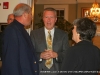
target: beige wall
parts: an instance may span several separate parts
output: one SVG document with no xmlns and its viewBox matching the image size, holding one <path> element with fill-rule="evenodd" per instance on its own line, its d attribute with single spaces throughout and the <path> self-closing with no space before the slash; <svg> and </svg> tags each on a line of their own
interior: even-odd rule
<svg viewBox="0 0 100 75">
<path fill-rule="evenodd" d="M 15 6 L 19 3 L 25 3 L 31 6 L 32 2 L 31 4 L 32 0 L 0 0 L 0 5 L 1 3 L 0 8 L 0 23 L 7 23 L 7 18 L 9 14 L 13 13 L 13 10 Z M 3 9 L 3 2 L 9 2 L 9 8 L 7 9 Z M 32 29 L 27 29 L 27 32 L 30 33 L 30 30 Z M 1 31 L 1 24 L 0 26 L 0 33 Z M 33 1 L 34 1 L 35 0 L 33 0 Z"/>
<path fill-rule="evenodd" d="M 19 0 L 0 0 L 1 5 L 0 8 L 0 22 L 7 22 L 7 18 L 8 14 L 12 13 L 14 8 L 16 5 L 17 4 L 19 3 Z M 9 9 L 3 9 L 3 2 L 9 2 Z"/>
<path fill-rule="evenodd" d="M 78 5 L 77 5 L 77 11 L 76 11 L 76 4 L 69 4 L 69 8 L 68 8 L 69 11 L 68 11 L 68 21 L 71 23 L 72 23 L 74 19 L 76 19 L 76 18 L 81 18 L 81 14 L 83 13 L 81 11 L 83 7 L 92 7 L 92 3 L 78 3 Z M 44 5 L 43 4 L 35 4 L 35 16 L 34 16 L 34 24 L 37 23 L 41 20 L 39 19 L 38 13 L 42 12 L 44 8 Z M 76 14 L 77 13 L 77 14 Z M 77 16 L 76 16 L 77 15 Z"/>
<path fill-rule="evenodd" d="M 100 36 L 95 36 L 93 39 L 93 44 L 97 46 L 99 49 L 100 47 Z"/>
<path fill-rule="evenodd" d="M 75 4 L 71 4 L 69 5 L 69 9 L 68 14 L 69 12 L 68 16 L 68 20 L 71 24 L 75 18 L 76 20 L 76 5 Z"/>
<path fill-rule="evenodd" d="M 76 7 L 76 4 L 69 4 L 69 17 L 68 17 L 68 21 L 72 23 L 74 19 L 76 19 L 76 18 L 81 18 L 82 17 L 82 9 L 83 7 L 92 7 L 92 3 L 79 3 Z M 78 10 L 76 11 L 76 10 Z M 77 9 L 76 9 L 77 8 Z"/>
<path fill-rule="evenodd" d="M 82 14 L 81 9 L 84 7 L 90 7 L 91 8 L 92 7 L 92 3 L 84 4 L 86 3 L 82 3 L 78 4 L 78 14 L 77 12 L 78 16 L 76 17 L 80 18 L 81 16 L 81 12 Z"/>
<path fill-rule="evenodd" d="M 41 4 L 37 5 L 35 3 L 34 14 L 34 24 L 39 22 L 40 20 L 39 16 L 38 15 L 39 13 L 43 11 L 44 7 L 45 6 Z"/>
</svg>

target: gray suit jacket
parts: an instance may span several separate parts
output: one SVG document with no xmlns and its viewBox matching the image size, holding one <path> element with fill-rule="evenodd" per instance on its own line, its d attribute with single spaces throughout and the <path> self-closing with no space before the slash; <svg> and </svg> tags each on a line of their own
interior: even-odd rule
<svg viewBox="0 0 100 75">
<path fill-rule="evenodd" d="M 54 32 L 53 45 L 53 50 L 58 53 L 58 59 L 56 60 L 57 59 L 53 59 L 53 70 L 58 71 L 60 69 L 63 58 L 65 52 L 69 46 L 68 40 L 68 36 L 67 33 L 59 29 L 55 28 Z M 43 27 L 39 29 L 37 29 L 32 31 L 30 35 L 34 46 L 35 47 L 38 58 L 39 60 L 40 58 L 41 51 L 42 53 L 46 48 L 47 50 L 46 40 L 45 36 L 44 27 Z M 45 60 L 42 60 L 39 65 L 40 66 L 39 70 L 40 68 L 40 71 L 44 70 L 45 64 Z"/>
</svg>

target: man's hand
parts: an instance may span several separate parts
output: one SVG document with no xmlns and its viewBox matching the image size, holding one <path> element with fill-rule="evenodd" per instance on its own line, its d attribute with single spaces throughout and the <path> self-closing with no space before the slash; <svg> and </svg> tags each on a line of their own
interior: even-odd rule
<svg viewBox="0 0 100 75">
<path fill-rule="evenodd" d="M 45 50 L 45 51 L 41 53 L 40 58 L 45 59 L 50 59 L 51 57 L 50 58 L 50 53 L 49 52 Z"/>
<path fill-rule="evenodd" d="M 40 58 L 44 59 L 57 58 L 58 56 L 58 54 L 52 50 L 45 50 L 45 51 L 41 53 Z"/>
<path fill-rule="evenodd" d="M 52 50 L 47 50 L 50 55 L 50 58 L 57 58 L 58 56 L 58 54 Z"/>
</svg>

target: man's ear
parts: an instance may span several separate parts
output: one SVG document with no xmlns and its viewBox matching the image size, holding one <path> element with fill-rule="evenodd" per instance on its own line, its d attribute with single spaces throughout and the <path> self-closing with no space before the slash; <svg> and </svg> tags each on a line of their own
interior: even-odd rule
<svg viewBox="0 0 100 75">
<path fill-rule="evenodd" d="M 22 16 L 25 18 L 27 17 L 27 14 L 25 13 L 24 12 Z"/>
</svg>

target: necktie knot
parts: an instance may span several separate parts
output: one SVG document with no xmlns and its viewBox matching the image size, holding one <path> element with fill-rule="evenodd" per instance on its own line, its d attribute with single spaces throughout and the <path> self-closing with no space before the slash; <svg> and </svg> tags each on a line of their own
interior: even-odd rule
<svg viewBox="0 0 100 75">
<path fill-rule="evenodd" d="M 48 30 L 48 34 L 51 34 L 51 32 L 52 31 Z"/>
<path fill-rule="evenodd" d="M 48 32 L 48 39 L 51 40 L 52 40 L 51 33 L 50 29 Z"/>
</svg>

